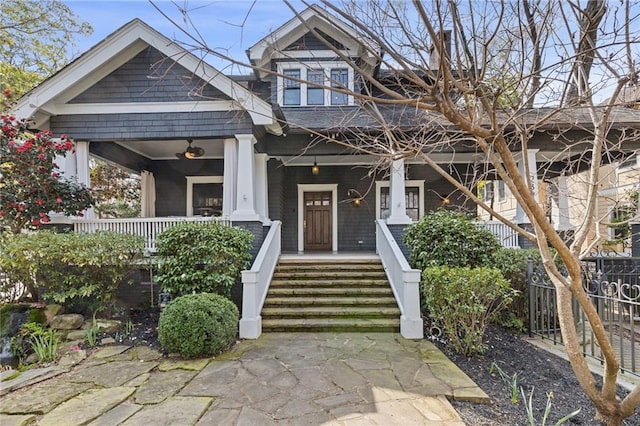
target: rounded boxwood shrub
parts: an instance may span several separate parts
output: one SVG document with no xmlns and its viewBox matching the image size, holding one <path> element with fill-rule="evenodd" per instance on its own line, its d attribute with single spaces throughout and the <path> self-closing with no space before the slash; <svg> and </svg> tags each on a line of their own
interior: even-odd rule
<svg viewBox="0 0 640 426">
<path fill-rule="evenodd" d="M 218 354 L 233 343 L 236 337 L 239 318 L 239 312 L 236 306 L 231 301 L 220 295 L 209 293 L 202 293 L 178 297 L 163 310 L 160 316 L 158 327 L 158 335 L 160 343 L 167 352 L 180 354 L 187 357 Z"/>
<path fill-rule="evenodd" d="M 478 225 L 463 214 L 440 209 L 426 214 L 420 221 L 408 227 L 405 232 L 404 241 L 410 253 L 410 262 L 413 267 L 420 269 L 436 266 L 463 267 L 473 267 L 490 265 L 493 253 L 501 247 L 497 238 L 489 231 Z"/>
</svg>

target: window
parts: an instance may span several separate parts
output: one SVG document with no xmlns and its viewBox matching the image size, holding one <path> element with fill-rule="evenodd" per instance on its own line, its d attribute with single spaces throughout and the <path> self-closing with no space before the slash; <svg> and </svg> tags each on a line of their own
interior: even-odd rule
<svg viewBox="0 0 640 426">
<path fill-rule="evenodd" d="M 506 190 L 505 183 L 503 180 L 499 180 L 501 181 L 498 181 L 498 200 L 501 201 L 505 201 L 506 199 Z"/>
<path fill-rule="evenodd" d="M 635 207 L 628 205 L 623 205 L 613 208 L 615 209 L 611 212 L 610 227 L 610 235 L 613 240 L 625 240 L 631 236 L 631 229 L 629 222 L 635 215 Z"/>
<path fill-rule="evenodd" d="M 307 85 L 307 105 L 324 105 L 324 90 L 322 87 L 318 87 L 311 85 Z M 317 70 L 307 70 L 307 80 L 311 83 L 315 83 L 320 85 L 324 85 L 324 73 L 322 69 Z"/>
<path fill-rule="evenodd" d="M 485 181 L 485 185 L 481 187 L 481 199 L 486 202 L 490 201 L 493 199 L 494 193 L 494 185 L 493 181 Z"/>
<path fill-rule="evenodd" d="M 344 68 L 331 69 L 331 87 L 344 88 L 349 89 L 348 78 L 348 69 Z M 333 91 L 331 93 L 331 105 L 346 105 L 348 102 L 348 96 L 346 93 L 342 93 Z"/>
<path fill-rule="evenodd" d="M 346 93 L 339 93 L 329 89 L 333 87 L 354 90 L 354 74 L 353 69 L 347 67 L 341 62 L 320 62 L 310 63 L 294 62 L 290 63 L 282 62 L 277 63 L 277 72 L 283 75 L 277 77 L 277 99 L 279 104 L 285 106 L 319 106 L 323 105 L 330 106 L 353 105 L 353 96 Z M 294 81 L 291 79 L 299 79 L 303 82 Z"/>
<path fill-rule="evenodd" d="M 222 212 L 223 176 L 186 176 L 187 186 L 186 215 L 219 216 Z"/>
<path fill-rule="evenodd" d="M 409 181 L 405 181 L 405 201 L 406 213 L 413 221 L 417 221 L 424 215 L 424 181 L 414 180 Z M 376 181 L 377 196 L 376 203 L 376 219 L 387 219 L 390 213 L 390 204 L 389 181 Z"/>
<path fill-rule="evenodd" d="M 284 88 L 283 105 L 301 105 L 301 83 L 293 80 L 285 79 L 284 82 Z M 299 79 L 301 76 L 300 69 L 287 69 L 289 70 L 284 70 L 283 74 L 288 77 Z"/>
</svg>

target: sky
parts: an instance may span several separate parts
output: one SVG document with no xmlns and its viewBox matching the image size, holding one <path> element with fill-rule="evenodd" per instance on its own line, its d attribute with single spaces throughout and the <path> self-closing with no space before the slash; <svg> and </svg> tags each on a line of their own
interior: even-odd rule
<svg viewBox="0 0 640 426">
<path fill-rule="evenodd" d="M 185 25 L 183 17 L 178 8 L 188 9 L 188 15 L 193 25 L 189 24 L 190 29 L 196 28 L 211 48 L 229 50 L 230 55 L 236 59 L 246 60 L 245 50 L 293 17 L 293 12 L 280 0 L 238 0 L 231 1 L 155 0 L 155 4 L 179 23 Z M 186 36 L 182 33 L 147 0 L 63 0 L 82 20 L 92 25 L 94 32 L 91 36 L 78 39 L 76 56 L 89 49 L 110 34 L 134 18 L 138 18 L 171 39 L 187 40 Z M 206 61 L 212 65 L 222 69 L 222 62 L 207 56 Z"/>
</svg>

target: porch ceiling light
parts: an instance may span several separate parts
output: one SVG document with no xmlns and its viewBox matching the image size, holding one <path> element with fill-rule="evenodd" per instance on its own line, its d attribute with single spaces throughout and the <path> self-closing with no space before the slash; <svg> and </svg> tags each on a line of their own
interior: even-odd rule
<svg viewBox="0 0 640 426">
<path fill-rule="evenodd" d="M 315 156 L 314 158 L 314 163 L 312 167 L 311 166 L 311 171 L 313 175 L 318 175 L 320 170 L 320 168 L 317 163 L 316 158 Z"/>
<path fill-rule="evenodd" d="M 199 147 L 195 147 L 191 145 L 193 141 L 190 138 L 186 141 L 188 142 L 188 146 L 186 150 L 185 151 L 180 153 L 176 153 L 176 157 L 180 159 L 186 158 L 187 159 L 194 159 L 202 156 L 205 152 L 203 148 Z"/>
</svg>

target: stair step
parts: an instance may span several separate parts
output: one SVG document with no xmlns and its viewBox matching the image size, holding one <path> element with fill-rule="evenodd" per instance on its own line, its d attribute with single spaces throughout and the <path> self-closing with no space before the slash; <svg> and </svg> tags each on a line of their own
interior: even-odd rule
<svg viewBox="0 0 640 426">
<path fill-rule="evenodd" d="M 316 287 L 311 285 L 306 287 L 288 288 L 276 288 L 272 287 L 269 289 L 267 297 L 274 296 L 274 297 L 283 296 L 292 296 L 299 295 L 304 296 L 306 295 L 311 296 L 313 295 L 322 296 L 326 295 L 331 296 L 351 296 L 366 295 L 371 297 L 380 296 L 393 296 L 392 290 L 388 287 L 382 287 L 366 288 L 360 287 L 334 288 Z"/>
<path fill-rule="evenodd" d="M 307 271 L 285 272 L 275 271 L 273 279 L 290 278 L 294 279 L 299 278 L 306 278 L 304 279 L 315 278 L 325 279 L 327 278 L 336 279 L 347 278 L 351 279 L 355 278 L 376 279 L 386 279 L 386 275 L 384 272 L 370 271 Z"/>
<path fill-rule="evenodd" d="M 279 265 L 327 265 L 325 264 L 333 265 L 370 264 L 380 265 L 381 263 L 380 258 L 360 259 L 334 259 L 336 258 L 328 259 L 306 259 L 284 258 L 279 259 Z"/>
<path fill-rule="evenodd" d="M 384 268 L 380 263 L 374 264 L 337 264 L 327 263 L 325 264 L 292 264 L 286 265 L 278 264 L 276 271 L 278 272 L 301 271 L 367 271 L 384 272 Z"/>
<path fill-rule="evenodd" d="M 342 306 L 338 307 L 325 306 L 321 307 L 311 306 L 309 307 L 280 307 L 264 308 L 262 311 L 262 319 L 285 318 L 307 318 L 330 317 L 334 318 L 347 317 L 370 318 L 380 318 L 387 317 L 396 318 L 400 316 L 400 310 L 396 307 L 380 307 L 376 306 L 370 307 L 346 307 Z"/>
<path fill-rule="evenodd" d="M 399 318 L 394 319 L 264 319 L 261 324 L 264 331 L 340 331 L 363 332 L 370 332 L 374 331 L 383 332 L 398 332 L 400 324 Z"/>
<path fill-rule="evenodd" d="M 285 287 L 289 288 L 314 286 L 315 287 L 338 287 L 342 288 L 357 287 L 367 288 L 378 287 L 390 288 L 388 281 L 385 279 L 345 279 L 341 280 L 331 279 L 307 279 L 303 280 L 287 279 L 273 279 L 269 288 L 274 288 Z"/>
<path fill-rule="evenodd" d="M 305 306 L 316 305 L 325 306 L 329 305 L 338 306 L 368 306 L 372 305 L 393 306 L 398 307 L 394 297 L 377 297 L 373 298 L 369 297 L 302 297 L 298 296 L 288 297 L 281 297 L 267 297 L 264 304 L 265 307 L 278 306 L 282 305 L 291 306 Z"/>
</svg>

